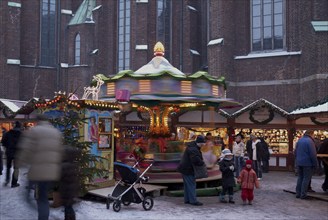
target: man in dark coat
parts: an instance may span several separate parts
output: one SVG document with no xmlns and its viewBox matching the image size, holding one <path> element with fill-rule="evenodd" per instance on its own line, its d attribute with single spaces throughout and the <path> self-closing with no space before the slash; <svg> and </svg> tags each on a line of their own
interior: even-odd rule
<svg viewBox="0 0 328 220">
<path fill-rule="evenodd" d="M 5 154 L 6 154 L 7 165 L 6 176 L 5 184 L 3 185 L 7 186 L 10 180 L 10 176 L 12 164 L 13 164 L 14 171 L 12 175 L 11 187 L 17 187 L 19 186 L 18 181 L 19 170 L 17 165 L 16 162 L 15 157 L 17 149 L 19 139 L 21 135 L 21 123 L 17 121 L 16 120 L 14 128 L 9 131 L 5 133 L 1 141 L 6 150 Z"/>
<path fill-rule="evenodd" d="M 196 194 L 196 183 L 194 174 L 193 165 L 196 166 L 200 166 L 204 165 L 204 163 L 202 155 L 200 148 L 206 144 L 205 139 L 203 136 L 199 135 L 200 136 L 197 136 L 196 140 L 189 143 L 188 144 L 183 155 L 177 170 L 182 174 L 184 185 L 184 200 L 185 204 L 189 204 L 198 206 L 203 205 L 201 202 L 197 201 Z"/>
<path fill-rule="evenodd" d="M 323 191 L 324 191 L 328 192 L 328 158 L 326 157 L 325 157 L 323 162 L 325 177 L 324 184 L 323 182 L 322 187 Z M 328 138 L 327 138 L 323 140 L 319 148 L 318 153 L 319 154 L 328 154 Z"/>
<path fill-rule="evenodd" d="M 259 180 L 262 178 L 262 170 L 261 166 L 263 154 L 262 148 L 260 142 L 260 141 L 255 135 L 251 134 L 250 136 L 250 140 L 246 142 L 246 148 L 249 158 L 250 159 L 252 160 L 254 169 L 256 173 Z"/>
<path fill-rule="evenodd" d="M 270 156 L 269 147 L 267 143 L 266 142 L 262 136 L 261 138 L 259 138 L 261 142 L 260 143 L 262 153 L 263 173 L 268 173 L 269 171 L 269 162 Z"/>
<path fill-rule="evenodd" d="M 307 192 L 311 178 L 312 178 L 313 172 L 317 167 L 318 165 L 315 146 L 313 138 L 314 138 L 314 131 L 312 130 L 307 130 L 304 134 L 302 138 L 300 138 L 296 144 L 295 152 L 296 166 L 297 164 L 298 173 L 298 177 L 296 189 L 296 198 L 306 199 L 307 197 Z"/>
</svg>

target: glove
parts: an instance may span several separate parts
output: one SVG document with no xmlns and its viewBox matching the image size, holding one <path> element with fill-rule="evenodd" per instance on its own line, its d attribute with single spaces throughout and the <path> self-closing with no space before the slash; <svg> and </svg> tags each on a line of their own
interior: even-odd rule
<svg viewBox="0 0 328 220">
<path fill-rule="evenodd" d="M 228 167 L 231 169 L 229 170 L 233 171 L 234 170 L 234 166 L 232 165 Z"/>
</svg>

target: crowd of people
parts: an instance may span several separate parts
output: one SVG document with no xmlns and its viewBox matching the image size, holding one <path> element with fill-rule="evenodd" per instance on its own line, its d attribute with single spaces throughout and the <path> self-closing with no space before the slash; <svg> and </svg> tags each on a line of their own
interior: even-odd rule
<svg viewBox="0 0 328 220">
<path fill-rule="evenodd" d="M 263 137 L 259 138 L 252 134 L 250 136 L 250 140 L 244 143 L 242 134 L 237 134 L 233 143 L 232 152 L 226 147 L 222 146 L 221 156 L 217 159 L 222 175 L 222 189 L 219 196 L 219 201 L 223 203 L 235 203 L 233 196 L 236 182 L 240 183 L 241 187 L 241 196 L 243 203 L 251 205 L 254 198 L 254 188 L 260 188 L 259 182 L 263 177 L 262 173 L 269 173 L 269 166 L 270 154 L 269 147 Z M 298 178 L 296 186 L 296 198 L 307 199 L 307 193 L 311 188 L 311 178 L 320 163 L 317 161 L 317 152 L 323 154 L 328 154 L 328 139 L 324 140 L 315 146 L 314 134 L 314 130 L 307 130 L 302 137 L 297 141 L 295 152 L 295 161 L 298 172 Z M 202 149 L 212 137 L 209 133 L 205 137 L 201 135 L 197 136 L 194 141 L 189 142 L 185 150 L 179 166 L 178 171 L 182 173 L 184 185 L 184 200 L 186 204 L 197 205 L 203 205 L 196 199 L 196 179 L 194 173 L 194 166 L 201 166 L 207 162 L 203 159 Z M 328 165 L 324 162 L 325 178 L 322 188 L 324 191 L 328 191 Z M 227 193 L 228 195 L 228 200 L 225 199 Z"/>
<path fill-rule="evenodd" d="M 26 202 L 31 204 L 33 200 L 30 196 L 30 190 L 35 188 L 36 208 L 38 215 L 38 220 L 47 220 L 49 217 L 49 205 L 48 194 L 51 189 L 58 185 L 61 192 L 61 196 L 62 202 L 65 208 L 65 220 L 75 220 L 75 213 L 73 207 L 73 199 L 77 194 L 77 170 L 75 163 L 73 162 L 76 157 L 75 150 L 69 147 L 63 145 L 63 138 L 61 132 L 50 123 L 47 117 L 43 115 L 37 115 L 37 125 L 29 130 L 23 130 L 20 122 L 16 121 L 13 128 L 6 132 L 4 131 L 1 142 L 5 149 L 6 161 L 6 175 L 4 185 L 5 188 L 11 181 L 11 188 L 19 187 L 18 179 L 19 169 L 23 167 L 28 167 L 28 173 L 27 177 L 28 183 L 26 187 Z M 2 176 L 3 163 L 1 155 L 1 174 Z M 14 170 L 10 178 L 12 165 Z"/>
</svg>

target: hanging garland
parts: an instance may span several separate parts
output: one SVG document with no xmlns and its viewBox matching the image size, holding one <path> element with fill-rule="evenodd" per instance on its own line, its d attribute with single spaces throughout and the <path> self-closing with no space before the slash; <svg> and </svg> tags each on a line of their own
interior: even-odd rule
<svg viewBox="0 0 328 220">
<path fill-rule="evenodd" d="M 310 117 L 311 120 L 314 124 L 322 126 L 328 126 L 328 122 L 323 122 L 317 121 L 315 117 Z"/>
<path fill-rule="evenodd" d="M 255 119 L 254 120 L 254 116 L 255 112 L 259 110 L 259 108 L 253 108 L 255 109 L 251 109 L 249 113 L 249 120 L 251 121 L 255 124 L 263 125 L 267 124 L 271 121 L 272 121 L 274 117 L 274 113 L 273 109 L 268 109 L 269 113 L 269 117 L 265 120 L 261 121 L 259 121 Z"/>
<path fill-rule="evenodd" d="M 209 130 L 198 130 L 190 128 L 185 128 L 187 129 L 194 132 L 201 132 L 205 133 L 217 130 L 221 127 L 216 127 L 218 128 L 214 128 Z"/>
</svg>

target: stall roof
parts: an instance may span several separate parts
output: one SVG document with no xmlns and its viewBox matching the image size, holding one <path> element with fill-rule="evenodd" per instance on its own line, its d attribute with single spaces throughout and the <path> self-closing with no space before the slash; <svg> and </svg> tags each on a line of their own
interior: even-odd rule
<svg viewBox="0 0 328 220">
<path fill-rule="evenodd" d="M 30 114 L 34 109 L 34 103 L 39 99 L 35 98 L 30 99 L 32 100 L 26 101 L 16 100 L 4 99 L 0 99 L 0 109 L 2 109 L 9 110 L 12 114 L 13 117 L 18 114 Z"/>
<path fill-rule="evenodd" d="M 290 113 L 291 115 L 302 114 L 319 113 L 328 112 L 328 102 L 314 106 L 306 108 L 302 108 L 298 109 L 295 110 Z"/>
<path fill-rule="evenodd" d="M 270 102 L 265 99 L 262 98 L 252 103 L 237 111 L 232 114 L 231 115 L 232 118 L 236 118 L 237 117 L 245 112 L 246 112 L 257 107 L 257 106 L 262 105 L 266 106 L 272 109 L 276 112 L 280 114 L 281 116 L 286 117 L 290 114 L 289 113 L 283 109 Z"/>
</svg>

